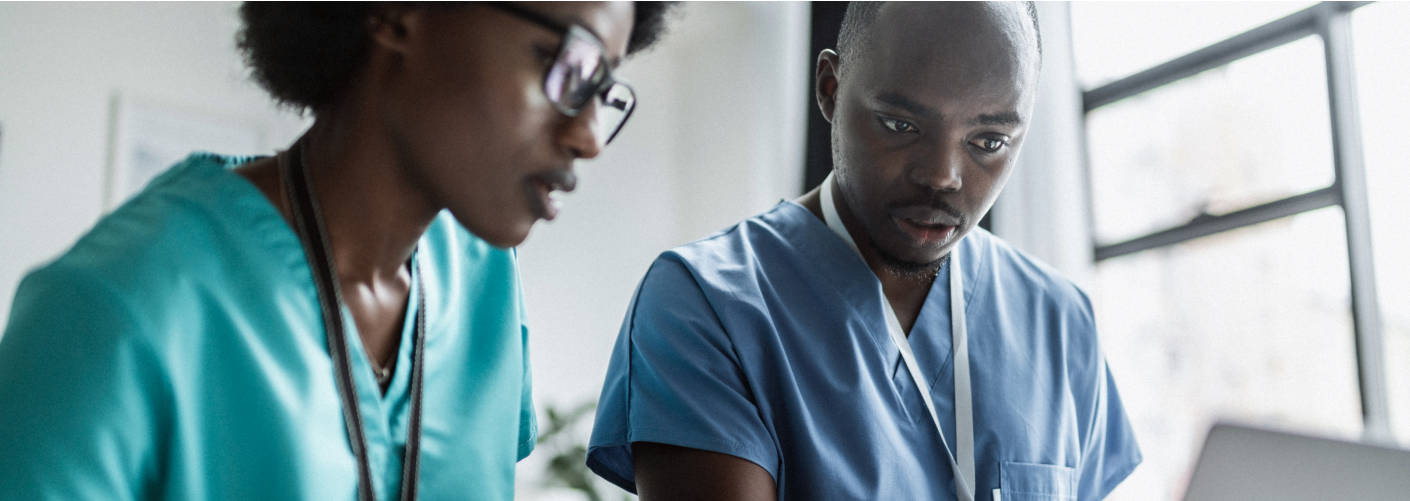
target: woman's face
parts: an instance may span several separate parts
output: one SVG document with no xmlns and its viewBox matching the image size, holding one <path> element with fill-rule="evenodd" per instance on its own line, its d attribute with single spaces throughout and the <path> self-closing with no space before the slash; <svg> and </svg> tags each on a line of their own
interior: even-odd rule
<svg viewBox="0 0 1410 501">
<path fill-rule="evenodd" d="M 571 170 L 575 159 L 596 157 L 606 139 L 591 126 L 596 106 L 591 105 L 573 118 L 556 111 L 543 92 L 544 77 L 563 39 L 563 34 L 499 9 L 481 4 L 462 8 L 434 9 L 411 15 L 400 52 L 381 60 L 386 70 L 374 75 L 382 92 L 375 107 L 400 165 L 436 206 L 446 207 L 464 227 L 495 246 L 510 247 L 520 244 L 538 219 L 552 219 L 557 212 L 549 196 L 552 191 L 571 191 L 576 182 Z M 522 7 L 563 23 L 581 25 L 601 37 L 609 65 L 616 66 L 625 55 L 634 14 L 631 2 L 522 3 Z"/>
</svg>

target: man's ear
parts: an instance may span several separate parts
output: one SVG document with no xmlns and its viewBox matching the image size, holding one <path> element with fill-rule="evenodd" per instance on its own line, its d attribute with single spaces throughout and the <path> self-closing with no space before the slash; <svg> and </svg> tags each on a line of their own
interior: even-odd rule
<svg viewBox="0 0 1410 501">
<path fill-rule="evenodd" d="M 396 54 L 403 54 L 407 53 L 412 39 L 425 29 L 426 17 L 426 12 L 424 8 L 417 8 L 413 5 L 391 2 L 385 4 L 367 19 L 367 29 L 374 45 Z"/>
<path fill-rule="evenodd" d="M 823 49 L 818 56 L 815 74 L 815 93 L 822 115 L 831 124 L 836 103 L 836 97 L 838 86 L 839 55 L 831 49 Z"/>
</svg>

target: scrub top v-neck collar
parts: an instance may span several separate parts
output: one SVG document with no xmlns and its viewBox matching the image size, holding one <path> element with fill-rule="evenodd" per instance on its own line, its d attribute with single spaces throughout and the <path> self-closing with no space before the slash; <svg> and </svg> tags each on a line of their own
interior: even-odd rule
<svg viewBox="0 0 1410 501">
<path fill-rule="evenodd" d="M 949 257 L 952 350 L 954 363 L 956 446 L 952 455 L 933 402 L 929 386 L 916 360 L 906 336 L 888 299 L 882 298 L 888 330 L 915 384 L 920 391 L 954 474 L 956 496 L 961 501 L 972 501 L 975 482 L 975 464 L 972 398 L 963 287 L 963 272 L 956 252 L 952 250 Z M 855 242 L 844 226 L 837 211 L 832 192 L 836 180 L 830 172 L 820 188 L 820 194 L 824 223 L 861 258 L 861 254 Z"/>
</svg>

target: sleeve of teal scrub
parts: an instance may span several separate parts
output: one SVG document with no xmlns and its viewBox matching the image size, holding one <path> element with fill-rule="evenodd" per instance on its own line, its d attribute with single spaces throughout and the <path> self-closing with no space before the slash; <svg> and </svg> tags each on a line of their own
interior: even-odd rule
<svg viewBox="0 0 1410 501">
<path fill-rule="evenodd" d="M 0 424 L 0 484 L 7 499 L 151 499 L 157 496 L 155 451 L 162 449 L 160 428 L 171 425 L 163 421 L 161 409 L 167 392 L 156 351 L 138 333 L 144 331 L 123 300 L 104 280 L 60 263 L 29 275 L 18 289 L 4 336 L 0 341 Z"/>
<path fill-rule="evenodd" d="M 530 363 L 527 314 L 523 298 L 522 290 L 518 284 L 523 284 L 518 272 L 517 249 L 510 249 L 514 264 L 516 289 L 518 289 L 518 296 L 519 320 L 521 328 L 522 368 L 523 372 L 518 444 L 516 460 L 523 460 L 533 451 L 536 445 L 538 434 L 536 415 L 532 393 L 532 381 Z"/>
<path fill-rule="evenodd" d="M 525 458 L 534 450 L 537 439 L 537 422 L 531 388 L 532 384 L 528 348 L 528 327 L 521 327 L 523 352 L 523 379 L 521 401 L 518 450 L 517 455 L 517 461 Z"/>
</svg>

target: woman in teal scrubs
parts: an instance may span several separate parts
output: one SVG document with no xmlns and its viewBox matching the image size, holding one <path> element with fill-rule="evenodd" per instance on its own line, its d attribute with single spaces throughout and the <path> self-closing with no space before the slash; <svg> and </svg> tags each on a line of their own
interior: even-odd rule
<svg viewBox="0 0 1410 501">
<path fill-rule="evenodd" d="M 302 139 L 274 158 L 236 158 L 196 153 L 153 181 L 143 192 L 103 219 L 60 258 L 26 276 L 18 291 L 0 346 L 0 497 L 19 499 L 512 499 L 514 463 L 532 451 L 535 435 L 523 313 L 513 247 L 524 240 L 535 221 L 556 216 L 552 193 L 574 189 L 573 161 L 596 156 L 635 107 L 633 91 L 610 75 L 623 58 L 655 42 L 662 30 L 663 6 L 643 3 L 501 4 L 252 4 L 242 6 L 241 48 L 257 80 L 281 103 L 313 113 L 316 122 Z"/>
</svg>

